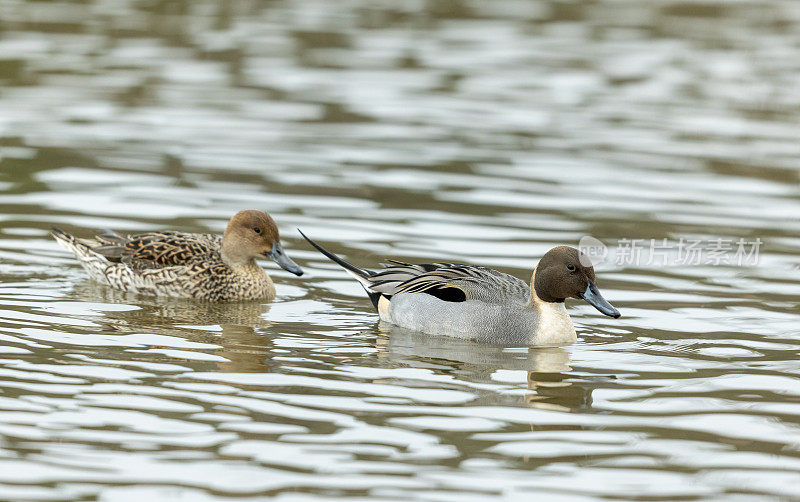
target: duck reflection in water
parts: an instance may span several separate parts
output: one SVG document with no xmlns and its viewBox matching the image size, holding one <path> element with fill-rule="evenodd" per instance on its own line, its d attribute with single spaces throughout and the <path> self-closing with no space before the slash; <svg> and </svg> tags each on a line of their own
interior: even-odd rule
<svg viewBox="0 0 800 502">
<path fill-rule="evenodd" d="M 497 377 L 502 370 L 527 372 L 527 388 L 533 392 L 525 394 L 521 402 L 518 392 L 499 392 L 483 393 L 471 404 L 483 406 L 525 406 L 554 411 L 572 412 L 591 408 L 592 400 L 591 393 L 596 386 L 587 384 L 573 374 L 570 365 L 571 353 L 569 349 L 561 347 L 534 347 L 506 348 L 467 340 L 448 337 L 433 337 L 386 323 L 379 323 L 376 344 L 378 356 L 393 366 L 399 365 L 424 369 L 451 376 L 456 380 L 483 384 L 502 385 Z"/>
<path fill-rule="evenodd" d="M 130 310 L 103 310 L 97 314 L 103 317 L 92 321 L 102 326 L 104 332 L 112 331 L 121 335 L 151 333 L 183 339 L 188 343 L 186 348 L 196 352 L 197 358 L 181 364 L 190 364 L 192 369 L 197 371 L 264 372 L 270 369 L 271 338 L 268 334 L 273 324 L 265 318 L 271 305 L 255 301 L 224 303 L 200 303 L 178 299 L 149 297 L 112 289 L 91 281 L 83 281 L 76 284 L 66 299 L 89 304 L 93 303 L 129 306 Z M 196 348 L 196 343 L 208 344 L 209 348 Z M 174 358 L 170 358 L 167 362 L 175 362 Z"/>
<path fill-rule="evenodd" d="M 592 402 L 592 388 L 570 380 L 576 379 L 575 375 L 569 373 L 573 370 L 569 365 L 571 353 L 559 347 L 550 347 L 548 348 L 531 349 L 529 355 L 534 361 L 534 368 L 529 370 L 527 375 L 528 387 L 533 393 L 525 395 L 525 402 L 529 407 L 546 410 L 567 412 L 590 409 Z"/>
</svg>

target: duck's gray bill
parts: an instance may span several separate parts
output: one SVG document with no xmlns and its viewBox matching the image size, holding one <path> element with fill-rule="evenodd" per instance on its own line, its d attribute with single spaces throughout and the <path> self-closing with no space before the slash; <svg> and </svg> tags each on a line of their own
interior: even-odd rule
<svg viewBox="0 0 800 502">
<path fill-rule="evenodd" d="M 303 270 L 286 255 L 280 243 L 278 242 L 273 242 L 272 251 L 266 255 L 273 260 L 282 268 L 298 276 L 303 275 Z"/>
<path fill-rule="evenodd" d="M 596 285 L 591 281 L 589 281 L 587 288 L 581 297 L 603 314 L 614 318 L 618 318 L 621 316 L 620 312 L 607 301 L 600 293 Z"/>
</svg>

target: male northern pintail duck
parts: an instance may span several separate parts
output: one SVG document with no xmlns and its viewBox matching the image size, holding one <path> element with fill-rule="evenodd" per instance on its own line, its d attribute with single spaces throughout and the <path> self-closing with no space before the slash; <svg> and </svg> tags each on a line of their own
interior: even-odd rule
<svg viewBox="0 0 800 502">
<path fill-rule="evenodd" d="M 407 328 L 431 334 L 446 335 L 505 345 L 545 345 L 574 343 L 578 337 L 564 303 L 566 298 L 582 298 L 608 317 L 619 318 L 621 313 L 602 297 L 595 283 L 595 274 L 588 258 L 575 248 L 564 246 L 554 247 L 543 256 L 533 273 L 530 285 L 513 276 L 484 267 L 451 263 L 411 264 L 393 260 L 378 272 L 359 268 L 324 249 L 300 232 L 307 241 L 324 255 L 341 266 L 363 286 L 382 320 Z"/>
<path fill-rule="evenodd" d="M 97 235 L 92 239 L 79 239 L 59 229 L 53 228 L 53 235 L 60 245 L 74 253 L 91 278 L 118 289 L 151 295 L 198 299 L 208 301 L 268 300 L 275 298 L 275 287 L 269 275 L 256 263 L 256 259 L 269 257 L 286 270 L 299 276 L 304 272 L 285 254 L 280 242 L 277 225 L 266 212 L 254 210 L 244 210 L 231 217 L 223 236 L 170 231 L 125 235 L 110 232 Z"/>
</svg>

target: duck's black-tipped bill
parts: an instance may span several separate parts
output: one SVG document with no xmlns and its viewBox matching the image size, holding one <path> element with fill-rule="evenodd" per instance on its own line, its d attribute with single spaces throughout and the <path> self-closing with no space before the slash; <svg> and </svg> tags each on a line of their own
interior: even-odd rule
<svg viewBox="0 0 800 502">
<path fill-rule="evenodd" d="M 596 285 L 591 281 L 589 281 L 587 288 L 583 294 L 581 294 L 581 298 L 582 298 L 602 313 L 615 319 L 621 316 L 620 312 L 607 301 L 600 293 Z"/>
<path fill-rule="evenodd" d="M 278 242 L 273 242 L 272 251 L 266 255 L 270 258 L 282 268 L 298 276 L 303 276 L 303 270 L 290 258 L 286 255 L 280 243 Z"/>
</svg>

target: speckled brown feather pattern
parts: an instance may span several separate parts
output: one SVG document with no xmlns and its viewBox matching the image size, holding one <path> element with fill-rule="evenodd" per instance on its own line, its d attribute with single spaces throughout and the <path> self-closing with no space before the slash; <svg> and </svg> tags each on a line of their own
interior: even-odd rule
<svg viewBox="0 0 800 502">
<path fill-rule="evenodd" d="M 220 261 L 221 236 L 207 234 L 195 234 L 179 232 L 168 231 L 164 232 L 153 232 L 127 236 L 121 255 L 121 261 L 136 269 L 151 269 L 190 264 L 196 261 Z"/>
<path fill-rule="evenodd" d="M 60 230 L 54 229 L 54 236 L 60 244 L 74 253 L 92 278 L 118 289 L 152 295 L 192 298 L 210 301 L 224 301 L 270 299 L 274 297 L 275 291 L 272 281 L 263 269 L 254 262 L 233 268 L 224 262 L 221 255 L 222 237 L 210 234 L 197 234 L 171 231 L 126 235 L 111 233 L 100 234 L 93 239 L 78 239 Z"/>
</svg>

